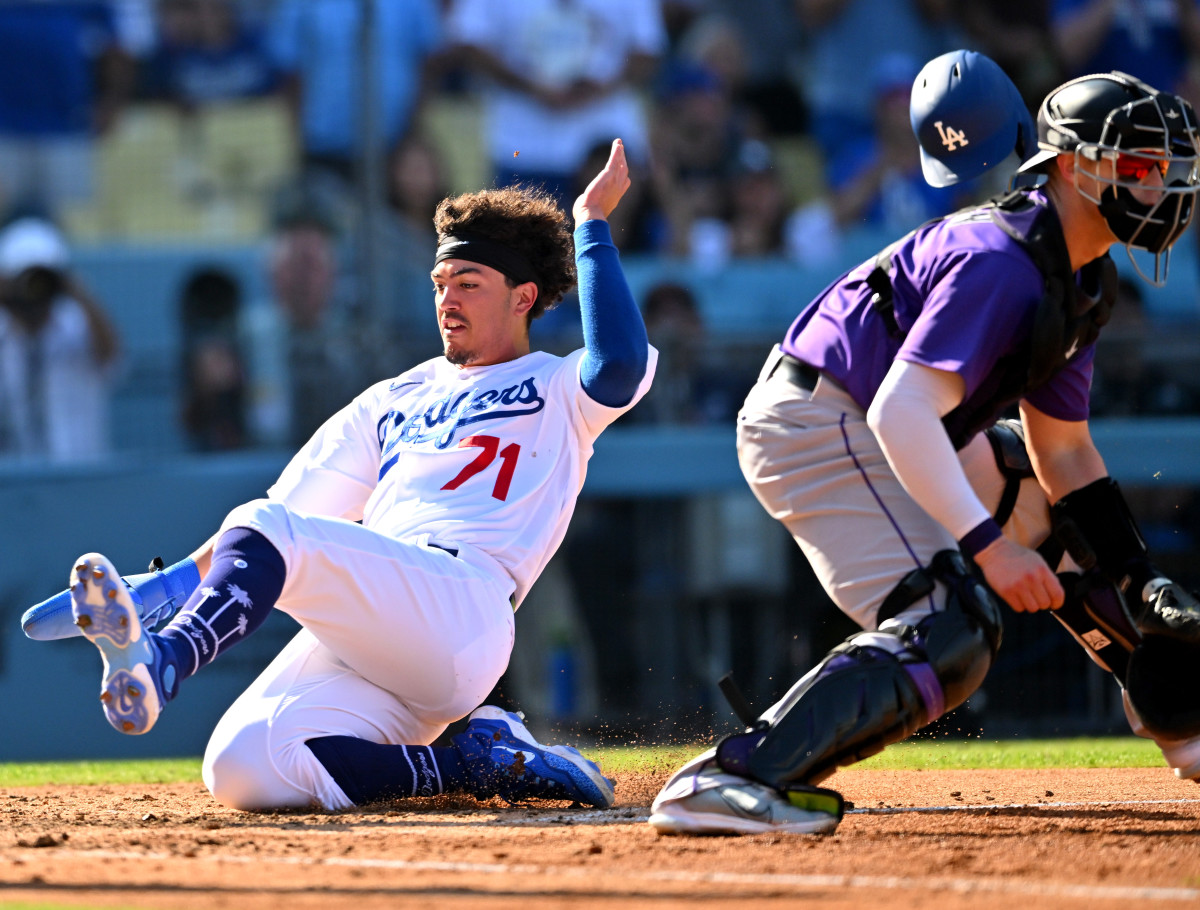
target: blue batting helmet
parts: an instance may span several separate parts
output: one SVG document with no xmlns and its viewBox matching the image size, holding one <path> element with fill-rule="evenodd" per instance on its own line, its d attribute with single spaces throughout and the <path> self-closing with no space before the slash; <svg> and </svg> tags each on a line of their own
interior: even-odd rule
<svg viewBox="0 0 1200 910">
<path fill-rule="evenodd" d="M 1037 151 L 1037 135 L 1033 120 L 1017 88 L 999 66 L 985 55 L 969 50 L 957 50 L 932 59 L 922 69 L 914 81 L 910 101 L 910 121 L 919 145 L 924 177 L 931 186 L 942 187 L 975 179 L 1015 154 L 1020 161 Z"/>
</svg>

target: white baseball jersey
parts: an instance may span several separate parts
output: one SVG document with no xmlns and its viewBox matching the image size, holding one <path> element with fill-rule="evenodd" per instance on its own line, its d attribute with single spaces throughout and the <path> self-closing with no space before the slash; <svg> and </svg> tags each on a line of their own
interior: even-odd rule
<svg viewBox="0 0 1200 910">
<path fill-rule="evenodd" d="M 585 477 L 594 442 L 603 429 L 646 394 L 653 376 L 657 353 L 652 348 L 646 374 L 630 404 L 614 408 L 595 402 L 581 387 L 579 372 L 582 348 L 564 358 L 537 351 L 500 365 L 460 368 L 439 356 L 368 389 L 327 421 L 293 458 L 268 494 L 296 511 L 347 518 L 398 540 L 425 540 L 450 548 L 457 543 L 472 545 L 492 557 L 513 580 L 518 604 L 562 541 Z"/>
</svg>

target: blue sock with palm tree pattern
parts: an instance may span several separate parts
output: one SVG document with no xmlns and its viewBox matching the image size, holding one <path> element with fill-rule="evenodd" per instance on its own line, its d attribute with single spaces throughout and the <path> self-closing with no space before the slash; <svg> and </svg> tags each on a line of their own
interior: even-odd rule
<svg viewBox="0 0 1200 910">
<path fill-rule="evenodd" d="M 208 571 L 177 615 L 156 636 L 159 644 L 168 650 L 167 660 L 174 664 L 179 679 L 189 676 L 263 624 L 281 593 L 286 576 L 286 567 L 282 556 L 262 534 L 248 528 L 231 528 L 218 539 Z"/>
</svg>

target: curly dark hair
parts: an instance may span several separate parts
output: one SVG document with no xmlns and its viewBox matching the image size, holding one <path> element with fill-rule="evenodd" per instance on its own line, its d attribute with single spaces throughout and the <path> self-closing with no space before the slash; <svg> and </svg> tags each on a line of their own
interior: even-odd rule
<svg viewBox="0 0 1200 910">
<path fill-rule="evenodd" d="M 537 271 L 539 291 L 537 299 L 529 314 L 529 320 L 537 318 L 557 304 L 576 282 L 573 239 L 567 216 L 558 205 L 553 196 L 543 189 L 523 186 L 511 186 L 468 193 L 444 199 L 436 209 L 433 222 L 440 243 L 448 236 L 464 231 L 478 234 L 510 247 L 526 258 Z M 512 279 L 508 279 L 509 286 L 516 286 Z"/>
</svg>

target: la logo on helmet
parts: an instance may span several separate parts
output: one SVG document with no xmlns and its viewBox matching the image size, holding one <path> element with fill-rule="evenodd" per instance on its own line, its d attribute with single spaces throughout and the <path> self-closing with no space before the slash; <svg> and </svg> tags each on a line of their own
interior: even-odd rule
<svg viewBox="0 0 1200 910">
<path fill-rule="evenodd" d="M 964 133 L 951 127 L 944 127 L 943 121 L 937 121 L 933 124 L 938 131 L 942 143 L 948 151 L 953 151 L 959 147 L 965 146 L 969 144 L 968 140 Z"/>
</svg>

